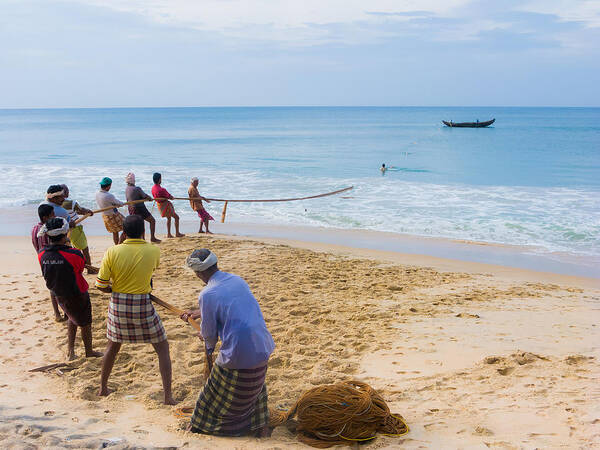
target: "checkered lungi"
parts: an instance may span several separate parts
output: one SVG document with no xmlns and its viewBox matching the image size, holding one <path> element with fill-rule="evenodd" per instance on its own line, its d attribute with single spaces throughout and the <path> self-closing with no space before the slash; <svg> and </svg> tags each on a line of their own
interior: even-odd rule
<svg viewBox="0 0 600 450">
<path fill-rule="evenodd" d="M 110 233 L 120 232 L 123 228 L 123 223 L 124 217 L 121 213 L 117 212 L 117 213 L 109 215 L 102 215 L 103 219 L 106 230 Z"/>
<path fill-rule="evenodd" d="M 112 292 L 111 299 L 109 304 L 107 322 L 107 338 L 112 342 L 145 343 L 158 343 L 167 339 L 166 333 L 160 318 L 156 312 L 148 294 L 127 294 Z"/>
<path fill-rule="evenodd" d="M 250 434 L 268 425 L 269 417 L 265 379 L 267 370 L 267 361 L 262 366 L 251 369 L 228 369 L 215 364 L 209 378 L 199 396 L 191 420 L 191 431 L 198 433 L 226 436 L 242 436 Z"/>
</svg>

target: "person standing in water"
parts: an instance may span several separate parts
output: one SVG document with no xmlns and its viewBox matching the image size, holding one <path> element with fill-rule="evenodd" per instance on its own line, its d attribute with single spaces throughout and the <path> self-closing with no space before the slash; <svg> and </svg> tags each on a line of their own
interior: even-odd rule
<svg viewBox="0 0 600 450">
<path fill-rule="evenodd" d="M 179 217 L 175 212 L 173 204 L 169 200 L 174 198 L 166 189 L 161 186 L 162 178 L 161 173 L 154 173 L 153 176 L 154 185 L 152 189 L 152 195 L 156 200 L 161 216 L 167 218 L 167 237 L 171 238 L 175 237 L 171 233 L 171 218 L 174 218 L 175 224 L 176 237 L 181 237 L 186 236 L 179 232 Z"/>
</svg>

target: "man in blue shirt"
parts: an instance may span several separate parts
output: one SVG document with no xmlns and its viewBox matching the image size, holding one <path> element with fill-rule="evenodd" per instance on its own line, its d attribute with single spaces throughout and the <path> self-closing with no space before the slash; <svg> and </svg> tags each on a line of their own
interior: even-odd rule
<svg viewBox="0 0 600 450">
<path fill-rule="evenodd" d="M 198 399 L 189 429 L 194 432 L 226 436 L 238 436 L 247 435 L 268 436 L 268 424 L 267 392 L 265 382 L 268 360 L 275 347 L 272 337 L 267 328 L 259 305 L 246 282 L 238 276 L 218 270 L 216 255 L 207 249 L 194 251 L 187 259 L 187 264 L 206 285 L 199 296 L 199 309 L 186 312 L 181 318 L 187 322 L 188 318 L 202 318 L 201 337 L 204 341 L 210 375 Z M 222 344 L 218 356 L 212 367 L 212 355 L 219 338 Z"/>
</svg>

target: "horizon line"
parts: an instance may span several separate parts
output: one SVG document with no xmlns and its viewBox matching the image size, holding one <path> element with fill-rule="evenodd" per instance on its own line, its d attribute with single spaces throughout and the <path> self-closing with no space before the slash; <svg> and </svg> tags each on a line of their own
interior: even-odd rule
<svg viewBox="0 0 600 450">
<path fill-rule="evenodd" d="M 226 108 L 330 108 L 549 108 L 596 109 L 600 106 L 546 105 L 542 106 L 538 105 L 471 105 L 214 105 L 192 106 L 187 106 L 56 106 L 10 107 L 0 106 L 0 111 L 21 110 L 66 110 L 87 109 L 91 110 L 106 109 L 181 109 Z"/>
</svg>

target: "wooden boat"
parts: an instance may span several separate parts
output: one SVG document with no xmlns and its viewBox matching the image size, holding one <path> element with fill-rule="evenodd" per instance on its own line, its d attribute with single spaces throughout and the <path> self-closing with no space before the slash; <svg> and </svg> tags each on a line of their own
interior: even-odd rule
<svg viewBox="0 0 600 450">
<path fill-rule="evenodd" d="M 479 128 L 486 127 L 494 123 L 496 119 L 493 119 L 488 121 L 482 122 L 471 122 L 455 123 L 451 121 L 450 122 L 446 121 L 442 121 L 445 125 L 449 127 L 470 128 Z"/>
</svg>

